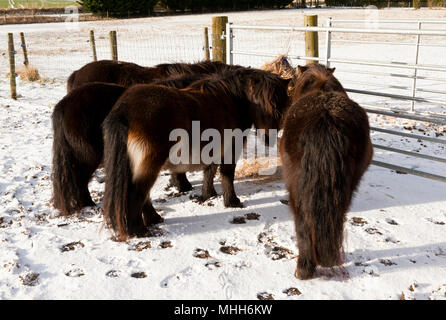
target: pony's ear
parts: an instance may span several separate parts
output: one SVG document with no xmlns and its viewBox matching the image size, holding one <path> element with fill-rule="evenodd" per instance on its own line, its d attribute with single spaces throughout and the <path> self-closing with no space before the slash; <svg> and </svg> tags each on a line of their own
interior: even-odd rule
<svg viewBox="0 0 446 320">
<path fill-rule="evenodd" d="M 298 75 L 299 75 L 305 72 L 308 68 L 307 66 L 300 66 L 299 64 L 298 69 Z"/>
<path fill-rule="evenodd" d="M 335 72 L 336 68 L 328 68 L 328 71 L 332 74 Z"/>
</svg>

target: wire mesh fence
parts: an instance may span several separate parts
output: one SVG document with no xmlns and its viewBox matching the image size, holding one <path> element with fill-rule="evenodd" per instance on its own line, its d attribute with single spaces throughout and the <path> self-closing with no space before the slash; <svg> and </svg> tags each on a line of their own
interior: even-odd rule
<svg viewBox="0 0 446 320">
<path fill-rule="evenodd" d="M 26 45 L 30 66 L 37 68 L 41 77 L 64 80 L 74 71 L 93 60 L 93 52 L 90 40 L 89 30 L 83 30 L 78 32 L 69 31 L 53 33 L 47 32 L 43 33 L 33 32 L 25 33 Z M 142 31 L 128 32 L 121 32 L 117 31 L 118 59 L 139 64 L 145 66 L 150 66 L 161 63 L 176 62 L 192 62 L 204 59 L 204 37 L 202 33 L 183 35 L 148 33 Z M 109 30 L 95 31 L 95 44 L 97 59 L 112 59 L 109 35 Z M 8 60 L 7 34 L 2 34 L 0 44 L 0 64 L 2 72 L 5 76 L 9 69 Z M 21 47 L 21 41 L 18 34 L 14 34 L 15 57 L 17 70 L 24 67 L 24 58 Z"/>
</svg>

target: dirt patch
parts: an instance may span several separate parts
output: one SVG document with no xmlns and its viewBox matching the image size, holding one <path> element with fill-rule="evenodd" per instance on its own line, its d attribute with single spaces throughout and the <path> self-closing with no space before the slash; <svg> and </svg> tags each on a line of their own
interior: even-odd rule
<svg viewBox="0 0 446 320">
<path fill-rule="evenodd" d="M 132 272 L 131 277 L 139 279 L 146 278 L 147 276 L 148 275 L 144 272 L 135 272 L 137 273 L 133 273 Z"/>
<path fill-rule="evenodd" d="M 197 258 L 204 259 L 210 258 L 211 257 L 208 251 L 208 250 L 197 248 L 194 253 L 193 256 Z"/>
<path fill-rule="evenodd" d="M 38 285 L 39 281 L 38 281 L 40 274 L 38 273 L 29 273 L 24 276 L 19 276 L 20 279 L 23 285 L 28 286 L 34 286 Z"/>
<path fill-rule="evenodd" d="M 350 222 L 352 225 L 357 226 L 362 226 L 366 224 L 368 224 L 368 222 L 362 218 L 360 217 L 353 217 Z"/>
<path fill-rule="evenodd" d="M 302 294 L 298 288 L 292 287 L 287 289 L 286 289 L 282 292 L 286 294 L 288 295 L 286 296 L 298 296 Z"/>
<path fill-rule="evenodd" d="M 380 259 L 380 261 L 379 262 L 384 265 L 387 266 L 397 265 L 398 264 L 388 259 Z"/>
<path fill-rule="evenodd" d="M 241 216 L 237 216 L 239 217 L 235 217 L 229 222 L 232 224 L 245 224 L 246 222 L 246 221 L 245 217 Z"/>
<path fill-rule="evenodd" d="M 65 273 L 66 276 L 71 277 L 81 277 L 85 275 L 84 271 L 83 270 L 79 268 L 74 268 L 76 269 L 72 269 Z"/>
<path fill-rule="evenodd" d="M 165 241 L 161 243 L 160 246 L 160 247 L 164 249 L 168 248 L 172 248 L 173 246 L 171 242 L 172 241 Z"/>
<path fill-rule="evenodd" d="M 106 275 L 108 277 L 112 278 L 116 278 L 120 276 L 121 272 L 118 270 L 111 270 L 107 272 Z"/>
<path fill-rule="evenodd" d="M 272 260 L 277 261 L 275 260 L 288 259 L 292 259 L 296 257 L 293 251 L 287 248 L 280 246 L 275 246 L 271 248 L 267 254 Z"/>
<path fill-rule="evenodd" d="M 271 294 L 267 292 L 262 292 L 257 294 L 257 299 L 260 300 L 275 300 L 274 296 Z"/>
<path fill-rule="evenodd" d="M 150 241 L 141 241 L 134 245 L 130 246 L 128 250 L 133 251 L 137 251 L 139 252 L 144 250 L 149 249 L 152 247 Z"/>
<path fill-rule="evenodd" d="M 245 215 L 246 219 L 249 220 L 259 220 L 260 216 L 260 214 L 254 213 L 249 213 Z"/>
<path fill-rule="evenodd" d="M 234 246 L 222 246 L 220 249 L 220 251 L 226 254 L 235 255 L 239 252 L 242 251 L 241 249 Z"/>
<path fill-rule="evenodd" d="M 73 242 L 63 245 L 61 249 L 61 252 L 65 252 L 72 251 L 76 250 L 76 248 L 83 248 L 85 245 L 80 241 L 75 241 L 77 242 Z"/>
</svg>

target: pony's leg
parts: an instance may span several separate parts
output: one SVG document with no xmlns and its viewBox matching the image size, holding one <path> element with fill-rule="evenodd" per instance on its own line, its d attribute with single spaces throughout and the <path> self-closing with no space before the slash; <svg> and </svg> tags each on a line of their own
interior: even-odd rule
<svg viewBox="0 0 446 320">
<path fill-rule="evenodd" d="M 92 199 L 88 188 L 89 181 L 90 181 L 92 176 L 96 169 L 99 164 L 95 165 L 85 165 L 80 168 L 80 173 L 79 171 L 80 179 L 80 203 L 81 207 L 95 206 L 96 205 Z"/>
<path fill-rule="evenodd" d="M 234 180 L 235 170 L 236 164 L 220 164 L 220 173 L 222 178 L 223 198 L 225 207 L 243 207 L 243 205 L 237 196 L 234 190 L 234 183 L 233 185 Z"/>
<path fill-rule="evenodd" d="M 211 164 L 204 169 L 203 176 L 203 181 L 202 192 L 201 201 L 205 201 L 217 195 L 216 191 L 215 190 L 213 182 L 217 169 L 217 165 L 213 164 Z"/>
<path fill-rule="evenodd" d="M 143 208 L 148 190 L 148 183 L 144 181 L 135 183 L 130 186 L 128 202 L 127 228 L 127 234 L 130 236 L 143 237 L 146 230 L 145 225 L 142 214 Z"/>
<path fill-rule="evenodd" d="M 193 188 L 191 184 L 188 180 L 185 173 L 171 173 L 170 181 L 169 182 L 169 186 L 172 186 L 177 188 L 179 192 L 187 192 L 192 190 Z"/>
<path fill-rule="evenodd" d="M 298 278 L 302 280 L 310 279 L 313 275 L 316 267 L 316 263 L 313 259 L 313 255 L 312 246 L 311 236 L 309 232 L 305 227 L 299 214 L 295 199 L 292 193 L 290 193 L 289 204 L 293 211 L 295 223 L 295 228 L 297 237 L 299 254 L 297 264 L 295 275 Z"/>
<path fill-rule="evenodd" d="M 141 176 L 137 177 L 136 181 L 132 183 L 133 190 L 130 190 L 129 203 L 129 213 L 127 219 L 128 231 L 129 235 L 140 236 L 144 236 L 146 231 L 146 224 L 157 219 L 162 219 L 156 212 L 151 203 L 148 197 L 150 196 L 150 191 L 154 184 L 165 160 L 165 157 L 152 157 L 148 155 L 142 164 L 144 168 L 144 172 Z"/>
<path fill-rule="evenodd" d="M 147 199 L 143 206 L 142 213 L 143 220 L 144 224 L 146 227 L 150 225 L 152 225 L 164 222 L 164 220 L 156 211 L 153 206 L 151 201 Z"/>
</svg>

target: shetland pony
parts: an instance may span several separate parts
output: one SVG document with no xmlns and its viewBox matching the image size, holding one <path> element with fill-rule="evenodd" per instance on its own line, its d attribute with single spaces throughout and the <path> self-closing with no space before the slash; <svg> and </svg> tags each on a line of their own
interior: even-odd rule
<svg viewBox="0 0 446 320">
<path fill-rule="evenodd" d="M 67 89 L 68 93 L 72 90 L 85 84 L 95 82 L 113 83 L 128 87 L 135 84 L 146 84 L 169 78 L 187 74 L 209 74 L 223 72 L 226 70 L 235 70 L 239 66 L 229 65 L 216 61 L 203 61 L 195 63 L 172 63 L 160 64 L 154 67 L 143 67 L 133 63 L 109 60 L 103 60 L 89 63 L 84 66 L 70 75 L 67 82 Z M 170 185 L 176 187 L 181 192 L 186 192 L 192 190 L 192 186 L 184 173 L 171 174 Z"/>
<path fill-rule="evenodd" d="M 216 195 L 212 180 L 215 174 L 216 163 L 205 164 L 200 160 L 198 164 L 179 163 L 173 165 L 169 156 L 171 149 L 178 141 L 170 141 L 169 136 L 174 129 L 181 129 L 187 132 L 189 139 L 181 142 L 191 145 L 192 121 L 200 121 L 200 134 L 207 129 L 215 129 L 223 138 L 225 129 L 237 129 L 244 130 L 255 126 L 263 129 L 278 128 L 282 113 L 287 104 L 287 89 L 288 81 L 270 73 L 256 69 L 240 68 L 241 69 L 194 83 L 186 89 L 178 89 L 154 85 L 137 85 L 130 88 L 125 92 L 105 120 L 103 125 L 105 140 L 105 169 L 107 173 L 104 200 L 105 223 L 116 232 L 119 239 L 124 240 L 131 236 L 144 236 L 145 227 L 153 217 L 158 218 L 149 198 L 151 189 L 161 169 L 165 168 L 175 172 L 183 172 L 195 170 L 204 170 L 203 198 Z M 238 207 L 242 204 L 235 193 L 233 182 L 237 156 L 233 150 L 230 164 L 223 160 L 229 146 L 234 150 L 233 140 L 224 142 L 221 138 L 221 153 L 222 161 L 219 165 L 222 182 L 224 206 Z M 186 157 L 191 158 L 194 151 L 190 150 Z M 200 152 L 204 146 L 201 141 Z"/>
<path fill-rule="evenodd" d="M 318 64 L 311 64 L 306 67 L 299 67 L 290 106 L 284 118 L 283 133 L 280 143 L 280 152 L 282 160 L 285 184 L 289 192 L 290 206 L 294 215 L 299 253 L 297 264 L 296 277 L 307 280 L 313 276 L 316 266 L 330 267 L 342 264 L 343 225 L 354 193 L 363 174 L 369 165 L 373 154 L 369 133 L 369 124 L 366 112 L 356 103 L 349 98 L 339 81 L 333 76 L 334 69 L 328 69 Z"/>
<path fill-rule="evenodd" d="M 196 63 L 183 63 L 161 64 L 154 67 L 143 67 L 133 63 L 109 60 L 102 60 L 93 62 L 87 64 L 78 70 L 73 72 L 69 77 L 67 81 L 67 93 L 72 90 L 87 83 L 96 82 L 113 83 L 128 87 L 135 84 L 146 84 L 151 83 L 157 80 L 161 80 L 175 75 L 186 74 L 209 74 L 233 68 L 235 68 L 220 62 L 208 61 L 204 61 Z"/>
<path fill-rule="evenodd" d="M 108 83 L 88 83 L 71 91 L 55 106 L 52 116 L 52 123 L 54 132 L 53 147 L 53 170 L 52 174 L 54 205 L 64 215 L 70 215 L 84 207 L 94 205 L 88 189 L 88 184 L 94 172 L 99 166 L 103 158 L 104 145 L 101 125 L 113 106 L 126 89 L 124 86 Z M 183 75 L 157 82 L 161 85 L 183 88 L 204 76 L 195 74 L 193 75 Z M 171 179 L 184 190 L 189 182 L 186 177 L 179 175 Z"/>
</svg>

